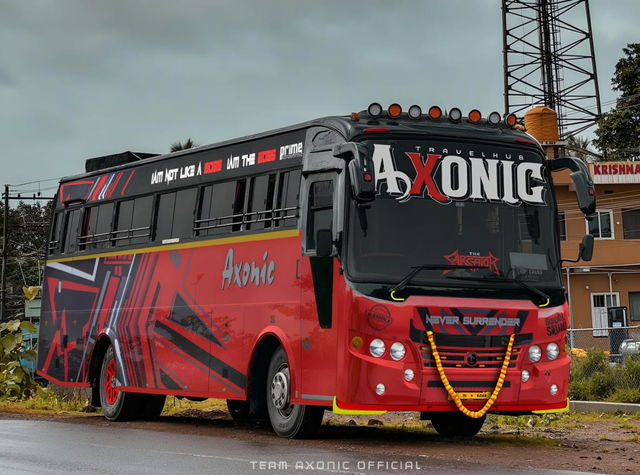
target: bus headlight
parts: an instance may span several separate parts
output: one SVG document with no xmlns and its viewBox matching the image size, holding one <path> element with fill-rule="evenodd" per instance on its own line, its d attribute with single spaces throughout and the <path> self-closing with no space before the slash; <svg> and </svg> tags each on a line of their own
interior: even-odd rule
<svg viewBox="0 0 640 475">
<path fill-rule="evenodd" d="M 558 357 L 559 353 L 559 348 L 557 344 L 555 343 L 551 343 L 547 345 L 546 349 L 546 353 L 549 360 L 554 360 Z"/>
<path fill-rule="evenodd" d="M 536 345 L 532 345 L 528 350 L 528 354 L 530 361 L 534 363 L 538 362 L 541 358 L 541 351 L 540 347 Z"/>
<path fill-rule="evenodd" d="M 404 358 L 406 351 L 405 347 L 402 343 L 398 342 L 394 342 L 396 343 L 393 343 L 390 349 L 390 355 L 392 359 L 398 361 Z"/>
<path fill-rule="evenodd" d="M 382 356 L 385 352 L 385 346 L 384 342 L 380 339 L 375 339 L 371 341 L 370 346 L 370 354 L 374 357 L 378 358 Z"/>
</svg>

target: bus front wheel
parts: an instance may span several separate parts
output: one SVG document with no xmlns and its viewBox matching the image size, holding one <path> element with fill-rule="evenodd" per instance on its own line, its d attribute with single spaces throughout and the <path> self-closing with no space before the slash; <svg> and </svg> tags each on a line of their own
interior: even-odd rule
<svg viewBox="0 0 640 475">
<path fill-rule="evenodd" d="M 461 412 L 457 411 L 455 412 L 435 412 L 430 414 L 429 417 L 434 428 L 441 436 L 450 437 L 473 437 L 480 431 L 484 423 L 486 416 L 479 418 L 472 418 L 467 416 Z"/>
<path fill-rule="evenodd" d="M 115 421 L 121 421 L 137 419 L 149 420 L 157 418 L 160 414 L 164 406 L 166 396 L 162 395 L 140 394 L 126 392 L 117 390 L 117 375 L 116 364 L 113 347 L 111 345 L 105 353 L 102 364 L 101 369 L 99 385 L 100 400 L 104 415 L 108 420 Z"/>
<path fill-rule="evenodd" d="M 279 436 L 287 438 L 301 438 L 313 435 L 321 424 L 325 408 L 317 406 L 295 405 L 290 402 L 291 379 L 288 362 L 285 352 L 280 346 L 273 355 L 269 367 L 267 379 L 266 394 L 269 419 L 274 430 Z"/>
</svg>

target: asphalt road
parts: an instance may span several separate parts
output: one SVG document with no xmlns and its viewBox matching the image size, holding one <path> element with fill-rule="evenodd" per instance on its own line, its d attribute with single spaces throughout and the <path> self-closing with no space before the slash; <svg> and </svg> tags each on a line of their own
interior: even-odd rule
<svg viewBox="0 0 640 475">
<path fill-rule="evenodd" d="M 217 474 L 298 473 L 302 474 L 319 473 L 357 474 L 364 473 L 386 474 L 413 473 L 435 473 L 474 474 L 478 473 L 517 474 L 548 473 L 553 474 L 578 472 L 569 472 L 517 469 L 504 467 L 447 461 L 433 458 L 378 455 L 302 447 L 282 447 L 275 438 L 272 442 L 251 442 L 222 437 L 160 432 L 111 426 L 99 426 L 38 420 L 0 420 L 0 473 L 4 475 L 36 473 L 67 474 L 71 473 L 138 474 L 191 474 L 208 473 Z"/>
</svg>

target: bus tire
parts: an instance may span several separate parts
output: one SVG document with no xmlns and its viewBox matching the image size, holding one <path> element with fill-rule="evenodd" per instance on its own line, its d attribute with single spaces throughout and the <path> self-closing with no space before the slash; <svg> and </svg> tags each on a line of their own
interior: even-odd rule
<svg viewBox="0 0 640 475">
<path fill-rule="evenodd" d="M 237 424 L 242 425 L 251 422 L 251 418 L 249 410 L 249 401 L 227 400 L 227 407 L 233 421 Z"/>
<path fill-rule="evenodd" d="M 435 412 L 430 414 L 431 423 L 439 435 L 447 437 L 473 437 L 480 431 L 486 418 L 486 415 L 479 418 L 472 418 L 467 416 L 461 412 L 457 411 L 453 412 Z"/>
<path fill-rule="evenodd" d="M 116 391 L 115 387 L 116 369 L 116 364 L 113 347 L 109 346 L 104 355 L 101 368 L 99 384 L 100 394 L 100 401 L 104 416 L 111 421 L 122 421 L 131 420 L 140 416 L 141 402 L 141 395 L 122 391 Z"/>
<path fill-rule="evenodd" d="M 162 414 L 166 400 L 166 395 L 146 394 L 137 394 L 139 400 L 140 410 L 139 415 L 136 417 L 143 420 L 155 420 Z"/>
<path fill-rule="evenodd" d="M 301 438 L 308 437 L 314 434 L 321 424 L 325 408 L 318 406 L 296 405 L 290 404 L 290 375 L 288 362 L 285 351 L 280 346 L 272 356 L 267 375 L 266 396 L 267 408 L 270 422 L 277 435 L 284 438 Z"/>
</svg>

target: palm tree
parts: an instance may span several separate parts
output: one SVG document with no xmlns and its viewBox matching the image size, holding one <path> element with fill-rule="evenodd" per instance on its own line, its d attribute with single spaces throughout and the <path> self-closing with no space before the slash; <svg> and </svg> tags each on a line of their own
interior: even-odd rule
<svg viewBox="0 0 640 475">
<path fill-rule="evenodd" d="M 591 141 L 585 137 L 572 135 L 568 137 L 566 148 L 569 156 L 576 157 L 586 162 L 598 161 L 602 157 L 588 148 L 590 147 Z"/>
<path fill-rule="evenodd" d="M 196 147 L 200 146 L 199 145 L 194 143 L 192 139 L 188 138 L 186 141 L 182 142 L 178 141 L 171 144 L 170 149 L 171 152 L 175 152 L 177 151 L 184 150 Z"/>
</svg>

